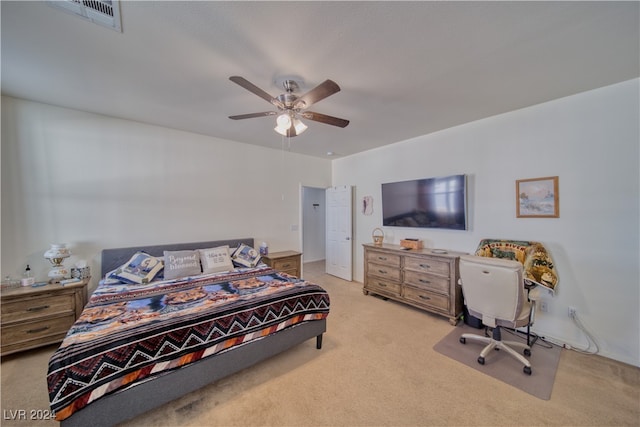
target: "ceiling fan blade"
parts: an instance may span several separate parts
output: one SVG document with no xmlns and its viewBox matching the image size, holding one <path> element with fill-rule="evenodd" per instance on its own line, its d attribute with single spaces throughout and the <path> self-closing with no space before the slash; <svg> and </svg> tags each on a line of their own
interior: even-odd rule
<svg viewBox="0 0 640 427">
<path fill-rule="evenodd" d="M 328 79 L 322 83 L 301 96 L 297 99 L 295 103 L 294 108 L 302 109 L 307 108 L 313 104 L 329 96 L 340 91 L 340 87 L 333 81 Z"/>
<path fill-rule="evenodd" d="M 349 120 L 347 120 L 327 115 L 315 112 L 306 111 L 304 112 L 299 112 L 300 116 L 306 118 L 306 119 L 344 128 L 349 124 Z"/>
<path fill-rule="evenodd" d="M 239 115 L 229 116 L 230 119 L 236 120 L 252 118 L 260 117 L 277 115 L 278 113 L 279 112 L 272 111 L 268 111 L 266 112 L 252 113 Z"/>
<path fill-rule="evenodd" d="M 284 105 L 277 99 L 273 97 L 269 94 L 252 83 L 242 77 L 238 76 L 232 76 L 228 79 L 256 95 L 264 99 L 270 103 L 278 107 L 283 109 Z"/>
</svg>

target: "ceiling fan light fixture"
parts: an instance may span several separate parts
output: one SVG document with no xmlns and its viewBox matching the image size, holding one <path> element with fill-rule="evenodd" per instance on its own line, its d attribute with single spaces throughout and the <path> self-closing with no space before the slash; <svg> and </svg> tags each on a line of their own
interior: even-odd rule
<svg viewBox="0 0 640 427">
<path fill-rule="evenodd" d="M 276 126 L 275 128 L 274 126 L 274 131 L 275 131 L 281 135 L 284 136 L 288 136 L 287 134 L 288 128 L 282 128 L 278 126 Z"/>
<path fill-rule="evenodd" d="M 295 130 L 296 135 L 299 135 L 305 131 L 308 127 L 300 120 L 296 118 L 293 122 L 293 126 Z"/>
<path fill-rule="evenodd" d="M 276 126 L 274 129 L 276 132 L 284 136 L 288 136 L 288 132 L 292 125 L 292 121 L 290 115 L 287 113 L 283 113 L 278 116 L 276 120 Z"/>
<path fill-rule="evenodd" d="M 293 117 L 290 113 L 283 113 L 278 116 L 276 120 L 277 126 L 273 129 L 281 135 L 290 137 L 299 135 L 305 131 L 309 127 L 297 118 Z"/>
<path fill-rule="evenodd" d="M 287 129 L 291 126 L 291 118 L 288 113 L 283 113 L 278 116 L 276 120 L 277 126 L 278 128 L 286 130 Z"/>
</svg>

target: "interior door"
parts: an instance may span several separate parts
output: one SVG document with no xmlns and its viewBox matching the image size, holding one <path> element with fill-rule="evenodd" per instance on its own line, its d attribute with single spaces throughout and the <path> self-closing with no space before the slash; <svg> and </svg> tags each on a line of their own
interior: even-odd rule
<svg viewBox="0 0 640 427">
<path fill-rule="evenodd" d="M 349 281 L 353 280 L 352 279 L 352 187 L 344 185 L 326 189 L 326 267 L 327 273 Z"/>
</svg>

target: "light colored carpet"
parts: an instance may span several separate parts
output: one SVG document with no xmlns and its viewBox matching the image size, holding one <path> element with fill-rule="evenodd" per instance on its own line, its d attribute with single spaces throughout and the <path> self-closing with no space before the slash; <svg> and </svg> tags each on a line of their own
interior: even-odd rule
<svg viewBox="0 0 640 427">
<path fill-rule="evenodd" d="M 476 329 L 463 324 L 455 328 L 434 346 L 434 350 L 487 375 L 491 376 L 541 399 L 549 400 L 551 396 L 557 368 L 560 357 L 561 347 L 539 341 L 532 347 L 531 356 L 527 357 L 532 366 L 532 375 L 526 375 L 523 371 L 523 364 L 503 351 L 493 351 L 485 357 L 485 365 L 480 365 L 477 361 L 479 354 L 486 345 L 468 340 L 465 345 L 459 342 L 460 336 L 464 333 L 483 335 L 485 329 Z M 502 331 L 502 340 L 508 340 L 526 342 L 526 338 L 513 336 L 507 331 Z"/>
<path fill-rule="evenodd" d="M 446 426 L 477 425 L 636 426 L 640 424 L 640 369 L 608 359 L 562 350 L 552 396 L 548 402 L 537 398 L 434 351 L 433 346 L 454 329 L 446 319 L 390 301 L 363 295 L 361 284 L 341 280 L 323 273 L 323 262 L 304 265 L 304 276 L 324 286 L 331 296 L 331 310 L 322 350 L 315 350 L 315 340 L 310 340 L 290 350 L 141 416 L 125 424 L 129 427 L 142 426 L 402 426 L 433 425 Z M 55 347 L 45 348 L 3 358 L 1 368 L 2 411 L 21 409 L 46 409 L 48 405 L 45 378 L 48 360 Z M 2 419 L 2 426 L 57 426 L 53 421 L 13 421 Z"/>
</svg>

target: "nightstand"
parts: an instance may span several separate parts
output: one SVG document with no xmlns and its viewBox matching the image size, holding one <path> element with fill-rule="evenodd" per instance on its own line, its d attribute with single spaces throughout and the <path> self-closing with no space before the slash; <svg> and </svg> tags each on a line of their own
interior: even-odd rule
<svg viewBox="0 0 640 427">
<path fill-rule="evenodd" d="M 294 251 L 283 251 L 281 252 L 274 252 L 262 257 L 262 261 L 276 270 L 289 274 L 296 277 L 301 277 L 301 253 Z"/>
<path fill-rule="evenodd" d="M 62 341 L 69 329 L 81 313 L 87 301 L 87 287 L 90 277 L 78 283 L 66 285 L 53 284 L 37 287 L 23 287 L 3 290 L 0 295 L 1 317 L 1 356 Z"/>
</svg>

